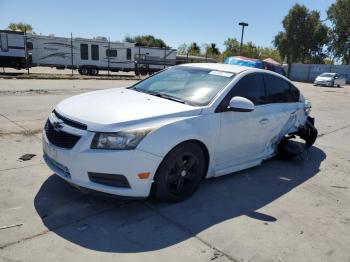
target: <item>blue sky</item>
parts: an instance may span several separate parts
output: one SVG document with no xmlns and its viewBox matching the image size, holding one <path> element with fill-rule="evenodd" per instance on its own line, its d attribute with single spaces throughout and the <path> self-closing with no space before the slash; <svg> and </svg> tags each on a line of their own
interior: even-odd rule
<svg viewBox="0 0 350 262">
<path fill-rule="evenodd" d="M 260 46 L 272 46 L 271 41 L 278 31 L 282 30 L 281 21 L 291 7 L 296 3 L 304 4 L 310 9 L 315 9 L 320 11 L 323 20 L 326 16 L 326 9 L 335 1 L 327 0 L 302 0 L 298 1 L 288 0 L 247 0 L 243 1 L 233 0 L 203 0 L 199 1 L 184 0 L 170 1 L 152 0 L 146 1 L 142 0 L 96 1 L 75 1 L 71 0 L 49 1 L 40 0 L 34 1 L 0 0 L 1 15 L 0 20 L 0 28 L 4 30 L 10 22 L 23 22 L 30 23 L 33 27 L 35 32 L 45 34 L 53 33 L 57 36 L 70 36 L 70 31 L 75 36 L 87 37 L 102 36 L 109 37 L 113 40 L 123 40 L 126 35 L 151 34 L 164 40 L 169 45 L 176 48 L 184 42 L 189 43 L 195 41 L 200 45 L 213 42 L 217 44 L 222 50 L 224 41 L 229 37 L 240 38 L 241 28 L 237 25 L 241 21 L 249 22 L 249 25 L 245 32 L 244 42 L 250 41 Z"/>
</svg>

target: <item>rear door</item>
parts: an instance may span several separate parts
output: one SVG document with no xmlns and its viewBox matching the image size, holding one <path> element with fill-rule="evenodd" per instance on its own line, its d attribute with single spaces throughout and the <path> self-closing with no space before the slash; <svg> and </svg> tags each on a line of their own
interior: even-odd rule
<svg viewBox="0 0 350 262">
<path fill-rule="evenodd" d="M 280 77 L 270 74 L 265 74 L 264 78 L 265 80 L 265 86 L 267 91 L 266 106 L 270 113 L 270 118 L 274 125 L 275 129 L 271 131 L 269 139 L 267 139 L 267 143 L 265 146 L 266 154 L 268 155 L 274 153 L 277 144 L 280 140 L 291 128 L 295 123 L 297 119 L 298 114 L 298 110 L 302 110 L 303 105 L 299 102 L 299 98 L 300 94 L 299 90 L 295 87 L 288 81 Z"/>
</svg>

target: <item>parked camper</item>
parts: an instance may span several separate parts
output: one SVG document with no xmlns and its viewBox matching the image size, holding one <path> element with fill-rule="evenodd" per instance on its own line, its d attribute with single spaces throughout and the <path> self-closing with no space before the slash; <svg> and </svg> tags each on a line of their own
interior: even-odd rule
<svg viewBox="0 0 350 262">
<path fill-rule="evenodd" d="M 78 72 L 83 75 L 97 75 L 100 70 L 121 71 L 128 72 L 133 70 L 137 74 L 150 74 L 171 65 L 175 65 L 176 55 L 176 50 L 168 48 L 135 47 L 134 43 L 122 42 L 111 42 L 103 37 L 98 37 L 93 39 L 79 38 L 69 38 L 50 36 L 32 35 L 28 38 L 28 42 L 32 44 L 32 66 L 44 66 L 55 67 L 59 69 L 69 68 L 78 69 Z"/>
<path fill-rule="evenodd" d="M 55 67 L 59 69 L 68 68 L 78 69 L 79 73 L 86 75 L 97 75 L 100 70 L 121 71 L 129 71 L 134 70 L 133 51 L 134 45 L 130 43 L 114 42 L 108 42 L 107 39 L 99 38 L 95 39 L 75 38 L 71 39 L 62 37 L 33 35 L 28 38 L 28 42 L 32 42 L 33 47 L 32 52 L 32 66 L 46 66 Z"/>
<path fill-rule="evenodd" d="M 168 66 L 172 66 L 176 64 L 176 49 L 172 49 L 168 47 L 167 48 L 147 47 L 143 47 L 135 46 L 134 51 L 135 49 L 135 74 L 139 75 L 140 74 L 144 75 L 153 73 L 161 70 Z"/>
<path fill-rule="evenodd" d="M 26 52 L 25 47 L 25 37 L 23 32 L 12 31 L 8 30 L 0 30 L 0 67 L 9 67 L 18 69 L 25 68 L 26 57 L 25 52 Z"/>
</svg>

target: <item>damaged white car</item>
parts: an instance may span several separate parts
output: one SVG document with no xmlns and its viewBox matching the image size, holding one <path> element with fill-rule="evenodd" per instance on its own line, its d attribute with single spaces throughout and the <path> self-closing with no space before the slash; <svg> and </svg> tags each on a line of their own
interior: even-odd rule
<svg viewBox="0 0 350 262">
<path fill-rule="evenodd" d="M 313 144 L 317 136 L 313 118 L 309 117 L 310 105 L 291 82 L 286 78 L 270 71 L 225 64 L 187 64 L 166 69 L 128 88 L 117 88 L 87 93 L 69 98 L 59 103 L 50 115 L 43 131 L 43 142 L 44 158 L 48 166 L 59 176 L 75 186 L 127 197 L 147 197 L 152 193 L 162 201 L 175 202 L 186 199 L 196 191 L 202 179 L 219 176 L 258 165 L 277 154 L 281 144 L 296 135 L 304 139 L 308 148 Z"/>
</svg>

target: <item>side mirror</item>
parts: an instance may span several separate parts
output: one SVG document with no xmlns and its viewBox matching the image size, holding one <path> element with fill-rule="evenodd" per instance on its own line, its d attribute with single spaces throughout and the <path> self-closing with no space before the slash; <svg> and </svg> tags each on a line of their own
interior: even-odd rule
<svg viewBox="0 0 350 262">
<path fill-rule="evenodd" d="M 229 108 L 231 111 L 240 112 L 250 112 L 254 110 L 255 108 L 254 104 L 248 99 L 238 96 L 236 96 L 231 99 L 229 104 Z"/>
</svg>

